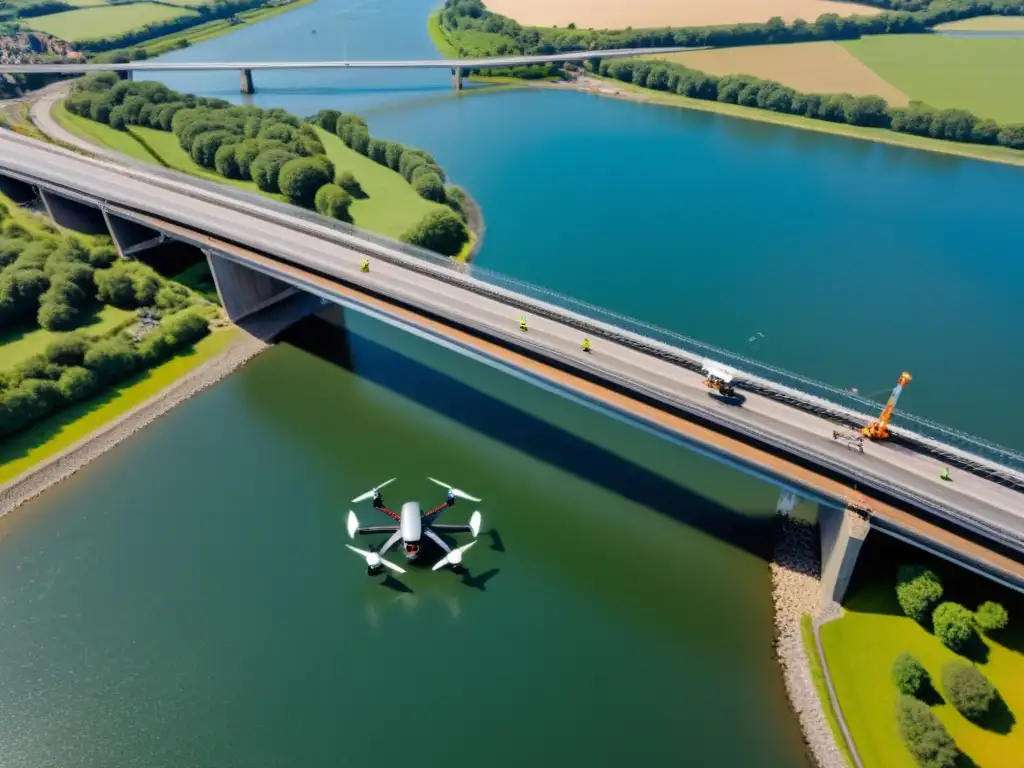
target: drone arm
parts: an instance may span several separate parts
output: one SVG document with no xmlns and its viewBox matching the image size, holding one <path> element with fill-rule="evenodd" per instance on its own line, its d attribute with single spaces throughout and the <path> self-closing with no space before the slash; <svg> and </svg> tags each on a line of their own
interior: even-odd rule
<svg viewBox="0 0 1024 768">
<path fill-rule="evenodd" d="M 453 505 L 454 500 L 446 500 L 445 502 L 430 510 L 423 514 L 424 519 L 432 517 L 438 514 L 442 511 L 448 507 Z"/>
<path fill-rule="evenodd" d="M 401 521 L 400 515 L 387 508 L 381 501 L 377 501 L 373 504 L 375 508 L 385 513 L 397 521 Z"/>
</svg>

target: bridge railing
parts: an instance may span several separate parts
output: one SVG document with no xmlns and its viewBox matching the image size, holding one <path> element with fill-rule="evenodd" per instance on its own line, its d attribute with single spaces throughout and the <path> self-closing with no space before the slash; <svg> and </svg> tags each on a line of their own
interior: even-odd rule
<svg viewBox="0 0 1024 768">
<path fill-rule="evenodd" d="M 482 267 L 458 263 L 431 251 L 385 237 L 286 203 L 128 158 L 118 154 L 98 151 L 144 174 L 159 176 L 178 183 L 184 182 L 218 196 L 231 198 L 248 205 L 258 205 L 362 241 L 451 272 L 469 276 L 475 281 L 491 285 L 659 343 L 683 353 L 672 357 L 673 361 L 699 371 L 700 361 L 709 358 L 736 369 L 738 387 L 786 402 L 851 427 L 860 427 L 876 416 L 882 404 L 861 395 L 756 360 L 693 338 Z M 972 461 L 972 455 L 1017 473 L 1024 472 L 1024 454 L 984 439 L 904 411 L 899 411 L 893 418 L 894 435 L 961 466 L 967 466 L 980 474 L 1004 480 L 998 468 L 985 463 Z M 1024 489 L 1020 475 L 1013 475 L 1009 484 Z"/>
</svg>

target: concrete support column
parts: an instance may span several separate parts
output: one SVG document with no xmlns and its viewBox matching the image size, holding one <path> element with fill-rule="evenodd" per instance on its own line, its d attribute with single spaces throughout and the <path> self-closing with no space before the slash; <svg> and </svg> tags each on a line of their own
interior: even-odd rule
<svg viewBox="0 0 1024 768">
<path fill-rule="evenodd" d="M 134 77 L 134 72 L 131 70 L 118 70 L 117 74 L 121 80 L 133 81 Z"/>
<path fill-rule="evenodd" d="M 789 490 L 783 489 L 780 493 L 778 500 L 777 499 L 776 513 L 787 517 L 791 516 L 799 500 L 798 495 L 794 492 Z"/>
<path fill-rule="evenodd" d="M 848 508 L 842 510 L 821 506 L 818 514 L 821 542 L 821 555 L 820 604 L 841 603 L 849 586 L 860 550 L 870 530 L 870 520 L 864 513 Z"/>
<path fill-rule="evenodd" d="M 236 323 L 296 293 L 297 289 L 279 280 L 230 260 L 209 249 L 205 252 L 218 293 L 229 318 Z"/>
<path fill-rule="evenodd" d="M 135 254 L 148 248 L 163 244 L 167 239 L 164 234 L 137 223 L 103 211 L 103 216 L 115 247 L 123 259 L 132 259 Z"/>
<path fill-rule="evenodd" d="M 40 195 L 48 214 L 56 225 L 64 228 L 91 235 L 106 234 L 108 230 L 106 222 L 100 209 L 79 202 L 48 191 L 40 188 Z"/>
<path fill-rule="evenodd" d="M 453 86 L 455 91 L 457 92 L 462 90 L 463 71 L 461 66 L 456 66 L 453 71 Z"/>
<path fill-rule="evenodd" d="M 241 69 L 241 94 L 251 95 L 255 93 L 255 91 L 251 69 Z"/>
</svg>

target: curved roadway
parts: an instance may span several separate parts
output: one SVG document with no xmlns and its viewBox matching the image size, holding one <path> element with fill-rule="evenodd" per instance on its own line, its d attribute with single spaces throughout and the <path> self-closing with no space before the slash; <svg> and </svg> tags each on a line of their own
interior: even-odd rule
<svg viewBox="0 0 1024 768">
<path fill-rule="evenodd" d="M 265 261 L 296 265 L 299 283 L 304 268 L 393 299 L 517 345 L 531 347 L 550 358 L 564 360 L 581 370 L 592 369 L 597 375 L 824 468 L 849 476 L 867 489 L 871 487 L 1024 552 L 1024 495 L 982 478 L 958 472 L 954 484 L 940 482 L 938 461 L 888 443 L 867 443 L 864 454 L 852 452 L 832 439 L 833 426 L 829 421 L 756 394 L 748 394 L 741 408 L 710 397 L 702 376 L 637 349 L 610 341 L 596 341 L 591 356 L 580 352 L 581 333 L 558 320 L 531 319 L 528 334 L 518 333 L 519 308 L 514 303 L 516 295 L 430 265 L 374 260 L 371 273 L 360 273 L 359 262 L 380 247 L 371 243 L 360 245 L 333 229 L 269 210 L 256 197 L 250 202 L 195 189 L 186 176 L 174 181 L 50 147 L 0 130 L 0 170 L 71 196 L 80 195 L 169 222 L 168 231 L 186 239 L 176 224 L 274 258 Z M 401 257 L 399 250 L 387 255 Z"/>
</svg>

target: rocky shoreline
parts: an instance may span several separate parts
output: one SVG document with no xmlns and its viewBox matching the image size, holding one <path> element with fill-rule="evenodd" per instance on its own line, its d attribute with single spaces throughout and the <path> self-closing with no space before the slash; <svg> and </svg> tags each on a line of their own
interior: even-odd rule
<svg viewBox="0 0 1024 768">
<path fill-rule="evenodd" d="M 0 487 L 0 516 L 4 516 L 22 504 L 33 499 L 55 484 L 71 476 L 96 458 L 125 440 L 179 404 L 223 379 L 268 347 L 266 343 L 243 332 L 221 354 L 198 367 L 140 405 L 46 461 L 36 466 Z"/>
<path fill-rule="evenodd" d="M 798 716 L 801 729 L 816 764 L 822 768 L 849 768 L 846 760 L 837 746 L 813 681 L 806 652 L 802 641 L 800 621 L 803 614 L 815 615 L 818 609 L 820 569 L 820 549 L 816 527 L 781 516 L 771 567 L 776 635 L 775 650 L 782 668 L 785 686 L 792 706 Z"/>
</svg>

